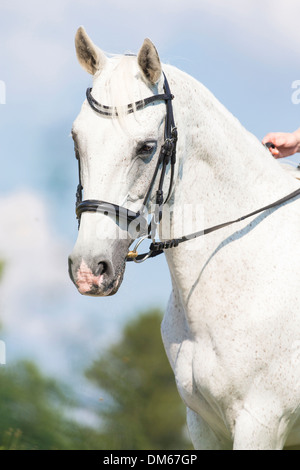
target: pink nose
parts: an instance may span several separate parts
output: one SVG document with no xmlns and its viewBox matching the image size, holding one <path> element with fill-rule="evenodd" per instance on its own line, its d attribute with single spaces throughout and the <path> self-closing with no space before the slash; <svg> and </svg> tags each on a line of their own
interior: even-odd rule
<svg viewBox="0 0 300 470">
<path fill-rule="evenodd" d="M 94 287 L 100 287 L 101 284 L 103 279 L 103 275 L 102 274 L 95 276 L 85 262 L 82 260 L 81 264 L 76 274 L 76 284 L 80 293 L 85 294 L 89 292 Z"/>
</svg>

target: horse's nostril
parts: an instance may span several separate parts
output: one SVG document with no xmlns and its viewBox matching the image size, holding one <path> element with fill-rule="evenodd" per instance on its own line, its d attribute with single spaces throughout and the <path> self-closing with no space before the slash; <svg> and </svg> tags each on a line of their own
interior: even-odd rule
<svg viewBox="0 0 300 470">
<path fill-rule="evenodd" d="M 99 262 L 98 265 L 97 273 L 98 275 L 102 275 L 106 273 L 108 270 L 108 266 L 106 262 Z"/>
</svg>

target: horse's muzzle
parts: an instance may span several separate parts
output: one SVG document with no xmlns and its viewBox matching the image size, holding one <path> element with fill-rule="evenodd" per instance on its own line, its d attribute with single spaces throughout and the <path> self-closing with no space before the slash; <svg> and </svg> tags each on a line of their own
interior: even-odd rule
<svg viewBox="0 0 300 470">
<path fill-rule="evenodd" d="M 125 267 L 125 262 L 123 263 L 124 267 L 115 268 L 110 260 L 104 259 L 99 261 L 80 258 L 79 260 L 76 256 L 69 255 L 69 274 L 71 279 L 79 291 L 82 295 L 99 296 L 108 296 L 116 293 L 122 281 Z"/>
</svg>

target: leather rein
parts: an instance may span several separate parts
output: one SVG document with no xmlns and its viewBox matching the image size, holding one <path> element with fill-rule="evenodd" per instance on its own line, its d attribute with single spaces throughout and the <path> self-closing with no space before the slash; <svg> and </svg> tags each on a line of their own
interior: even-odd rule
<svg viewBox="0 0 300 470">
<path fill-rule="evenodd" d="M 166 105 L 166 111 L 164 137 L 164 142 L 161 148 L 155 169 L 143 202 L 143 207 L 146 207 L 150 199 L 154 184 L 160 171 L 159 182 L 155 200 L 156 204 L 155 212 L 149 225 L 144 215 L 143 211 L 135 212 L 131 211 L 124 207 L 104 201 L 96 200 L 92 199 L 88 200 L 82 200 L 82 195 L 83 187 L 81 183 L 80 158 L 76 151 L 76 158 L 78 159 L 79 179 L 76 195 L 76 213 L 79 229 L 81 216 L 83 212 L 99 212 L 105 215 L 112 215 L 116 217 L 116 223 L 120 219 L 127 220 L 127 222 L 138 221 L 141 239 L 136 244 L 132 251 L 128 252 L 126 261 L 133 261 L 139 263 L 162 254 L 167 249 L 176 247 L 186 241 L 197 238 L 242 221 L 253 216 L 268 210 L 279 206 L 295 198 L 300 195 L 300 188 L 284 197 L 268 205 L 236 219 L 198 231 L 188 235 L 160 242 L 154 240 L 156 229 L 162 218 L 163 205 L 167 203 L 171 197 L 174 180 L 174 171 L 176 160 L 177 129 L 174 120 L 172 101 L 174 98 L 170 91 L 169 84 L 164 74 L 164 93 L 151 96 L 142 100 L 126 105 L 123 110 L 127 115 L 143 109 L 150 104 L 159 101 L 165 101 Z M 86 94 L 87 100 L 91 108 L 100 115 L 108 117 L 114 117 L 118 116 L 118 112 L 116 108 L 100 104 L 96 101 L 92 95 L 92 88 L 88 88 Z M 168 193 L 164 200 L 163 189 L 164 180 L 168 166 L 170 166 L 171 175 Z M 137 249 L 144 239 L 152 239 L 152 242 L 147 253 L 138 254 Z M 272 146 L 272 142 L 264 145 L 268 148 Z"/>
</svg>

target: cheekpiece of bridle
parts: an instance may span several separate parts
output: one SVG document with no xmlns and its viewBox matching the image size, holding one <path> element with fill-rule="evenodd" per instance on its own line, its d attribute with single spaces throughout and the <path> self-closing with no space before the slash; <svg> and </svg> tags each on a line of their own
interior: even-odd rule
<svg viewBox="0 0 300 470">
<path fill-rule="evenodd" d="M 129 114 L 143 109 L 150 104 L 161 101 L 166 102 L 166 112 L 164 134 L 164 142 L 161 147 L 153 175 L 143 201 L 142 210 L 138 212 L 134 212 L 124 207 L 104 201 L 91 199 L 87 200 L 82 200 L 82 195 L 83 187 L 81 181 L 80 161 L 78 153 L 77 155 L 79 170 L 79 183 L 77 187 L 76 198 L 76 213 L 79 229 L 81 216 L 83 212 L 99 212 L 105 215 L 113 215 L 116 219 L 116 224 L 121 219 L 129 224 L 133 221 L 138 221 L 137 229 L 141 238 L 136 244 L 133 250 L 128 253 L 127 257 L 127 261 L 141 262 L 150 257 L 157 256 L 151 248 L 148 254 L 142 255 L 138 255 L 137 248 L 145 238 L 153 238 L 156 227 L 161 220 L 162 216 L 163 205 L 169 201 L 172 192 L 174 177 L 174 169 L 176 161 L 176 157 L 177 129 L 175 125 L 172 102 L 174 98 L 170 91 L 169 84 L 164 73 L 164 94 L 157 94 L 127 105 L 122 109 L 122 113 Z M 87 101 L 92 109 L 97 113 L 103 116 L 113 118 L 118 116 L 118 112 L 117 108 L 112 107 L 98 103 L 92 95 L 92 88 L 88 88 L 86 92 Z M 149 224 L 144 214 L 144 210 L 149 202 L 154 185 L 158 177 L 160 172 L 158 187 L 155 198 L 155 212 Z M 170 178 L 168 194 L 164 199 L 163 186 L 166 172 L 170 165 Z"/>
</svg>

